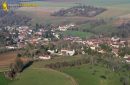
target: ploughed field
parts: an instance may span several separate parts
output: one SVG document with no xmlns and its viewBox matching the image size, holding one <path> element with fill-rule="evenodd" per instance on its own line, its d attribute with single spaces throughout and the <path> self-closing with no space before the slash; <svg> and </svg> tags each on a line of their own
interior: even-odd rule
<svg viewBox="0 0 130 85">
<path fill-rule="evenodd" d="M 100 18 L 117 18 L 122 16 L 129 17 L 128 15 L 130 14 L 130 10 L 129 9 L 130 5 L 130 1 L 128 0 L 99 0 L 75 0 L 71 2 L 67 0 L 62 0 L 62 2 L 56 0 L 56 2 L 52 0 L 46 0 L 44 1 L 27 2 L 30 3 L 35 3 L 39 5 L 39 7 L 30 7 L 26 8 L 28 7 L 23 7 L 19 9 L 15 10 L 17 11 L 17 13 L 21 14 L 26 15 L 33 18 L 32 22 L 45 23 L 59 23 L 65 21 L 77 21 L 89 19 L 88 17 L 82 17 L 76 16 L 78 17 L 72 17 L 72 16 L 68 18 L 69 17 L 61 17 L 55 16 L 51 16 L 49 15 L 64 8 L 65 9 L 66 9 L 70 8 L 74 6 L 78 6 L 79 4 L 80 3 L 84 5 L 88 5 L 96 7 L 99 7 L 107 9 L 106 11 L 100 14 L 95 17 L 90 17 L 92 18 L 90 19 Z M 64 1 L 66 2 L 63 2 Z"/>
<path fill-rule="evenodd" d="M 15 58 L 16 58 L 17 54 L 16 52 L 9 52 L 1 54 L 0 55 L 0 72 L 8 69 L 9 65 L 14 62 Z"/>
</svg>

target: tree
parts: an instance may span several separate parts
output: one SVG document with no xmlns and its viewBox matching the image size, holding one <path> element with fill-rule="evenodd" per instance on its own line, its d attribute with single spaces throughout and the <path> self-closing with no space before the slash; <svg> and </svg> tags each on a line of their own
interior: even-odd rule
<svg viewBox="0 0 130 85">
<path fill-rule="evenodd" d="M 119 56 L 123 57 L 127 54 L 128 55 L 130 55 L 130 48 L 128 47 L 122 47 L 124 48 L 120 47 L 118 52 Z"/>
<path fill-rule="evenodd" d="M 111 47 L 106 44 L 101 44 L 98 46 L 102 47 L 100 48 L 107 52 L 111 52 L 112 51 Z"/>
</svg>

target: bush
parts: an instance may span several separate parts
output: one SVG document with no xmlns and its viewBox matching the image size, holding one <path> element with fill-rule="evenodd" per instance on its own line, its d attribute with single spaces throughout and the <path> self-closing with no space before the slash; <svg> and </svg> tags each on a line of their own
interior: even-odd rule
<svg viewBox="0 0 130 85">
<path fill-rule="evenodd" d="M 101 75 L 100 78 L 104 79 L 108 79 L 107 78 L 105 75 Z"/>
</svg>

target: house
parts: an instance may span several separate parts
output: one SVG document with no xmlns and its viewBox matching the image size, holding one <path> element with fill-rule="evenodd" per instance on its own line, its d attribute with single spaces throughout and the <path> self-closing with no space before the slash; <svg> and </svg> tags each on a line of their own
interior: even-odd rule
<svg viewBox="0 0 130 85">
<path fill-rule="evenodd" d="M 43 55 L 38 57 L 40 58 L 38 59 L 43 60 L 50 60 L 51 58 L 51 56 L 49 55 Z"/>
<path fill-rule="evenodd" d="M 117 42 L 120 41 L 120 38 L 116 37 L 112 37 L 111 39 L 113 42 Z"/>
<path fill-rule="evenodd" d="M 56 52 L 53 50 L 49 50 L 47 51 L 51 54 L 54 54 Z"/>
<path fill-rule="evenodd" d="M 130 64 L 130 55 L 125 55 L 124 58 L 128 64 L 129 62 Z"/>
<path fill-rule="evenodd" d="M 13 50 L 18 48 L 19 47 L 11 46 L 6 46 L 6 49 Z"/>
<path fill-rule="evenodd" d="M 60 35 L 55 33 L 52 34 L 58 39 L 60 39 Z"/>
<path fill-rule="evenodd" d="M 106 53 L 105 52 L 104 50 L 99 50 L 98 52 L 102 54 Z"/>
<path fill-rule="evenodd" d="M 75 54 L 75 50 L 70 50 L 62 49 L 61 52 L 62 55 L 66 55 L 73 56 Z"/>
<path fill-rule="evenodd" d="M 93 46 L 89 48 L 91 48 L 91 50 L 96 50 L 96 47 Z"/>
<path fill-rule="evenodd" d="M 61 31 L 65 31 L 70 28 L 75 26 L 75 24 L 72 24 L 71 22 L 71 24 L 60 26 L 57 28 Z"/>
</svg>

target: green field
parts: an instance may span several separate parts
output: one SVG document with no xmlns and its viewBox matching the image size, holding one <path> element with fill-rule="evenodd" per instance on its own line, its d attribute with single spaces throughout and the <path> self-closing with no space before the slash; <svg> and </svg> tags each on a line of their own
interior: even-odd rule
<svg viewBox="0 0 130 85">
<path fill-rule="evenodd" d="M 72 67 L 66 67 L 58 69 L 56 70 L 60 70 L 60 72 L 55 70 L 45 68 L 44 66 L 47 64 L 59 62 L 71 62 L 76 60 L 83 59 L 84 57 L 79 55 L 78 56 L 68 57 L 70 56 L 59 57 L 55 57 L 54 59 L 46 61 L 40 61 L 34 62 L 32 66 L 26 69 L 21 73 L 11 82 L 9 80 L 5 79 L 3 74 L 0 74 L 0 85 L 123 85 L 121 81 L 119 80 L 123 77 L 129 76 L 130 74 L 130 72 L 122 71 L 118 72 L 114 72 L 111 70 L 106 68 L 101 64 L 94 65 L 86 64 L 78 66 Z M 105 76 L 105 78 L 100 77 L 102 76 Z M 130 84 L 130 79 L 129 82 Z"/>
<path fill-rule="evenodd" d="M 79 29 L 80 27 L 80 31 L 87 30 L 91 33 L 92 31 L 93 35 L 95 32 L 95 34 L 99 34 L 104 33 L 108 35 L 112 33 L 112 32 L 116 32 L 117 31 L 116 27 L 115 27 L 109 22 L 105 23 L 107 24 L 103 24 L 96 26 L 88 24 L 90 23 L 80 25 Z"/>
<path fill-rule="evenodd" d="M 8 85 L 76 85 L 76 83 L 73 79 L 73 78 L 66 74 L 58 72 L 59 71 L 50 70 L 52 69 L 47 69 L 33 68 L 34 69 L 30 68 L 32 69 L 28 69 L 24 71 L 24 72 L 19 75 L 18 76 L 16 80 L 15 80 L 11 83 Z"/>
<path fill-rule="evenodd" d="M 5 78 L 3 73 L 0 73 L 0 85 L 7 85 L 12 82 L 10 81 L 12 80 L 9 80 Z"/>
<path fill-rule="evenodd" d="M 72 31 L 68 30 L 64 32 L 63 35 L 68 36 L 73 36 L 83 38 L 87 39 L 85 38 L 89 38 L 94 35 L 94 34 L 87 32 L 74 31 Z"/>
<path fill-rule="evenodd" d="M 111 71 L 108 69 L 104 68 L 100 66 L 99 66 L 83 65 L 82 66 L 69 68 L 62 69 L 63 71 L 64 72 L 68 74 L 74 78 L 79 84 L 80 85 L 123 85 L 120 80 L 120 78 L 126 76 L 124 75 L 128 75 L 127 73 L 123 73 L 122 71 L 122 73 L 118 73 Z M 101 78 L 101 76 L 105 76 L 106 77 L 105 79 Z M 129 82 L 130 84 L 130 79 Z M 129 74 L 130 76 L 130 73 Z"/>
</svg>

